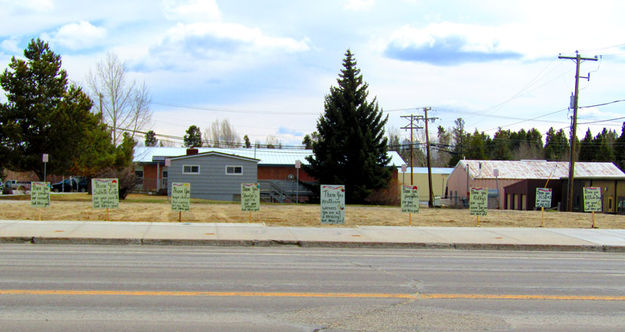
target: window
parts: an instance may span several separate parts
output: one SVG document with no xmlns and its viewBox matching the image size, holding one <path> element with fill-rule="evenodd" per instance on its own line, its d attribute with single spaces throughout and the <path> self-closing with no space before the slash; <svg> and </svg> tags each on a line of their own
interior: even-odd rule
<svg viewBox="0 0 625 332">
<path fill-rule="evenodd" d="M 226 175 L 242 175 L 242 166 L 226 166 Z"/>
<path fill-rule="evenodd" d="M 143 178 L 144 174 L 144 172 L 142 171 L 135 171 L 135 176 L 138 178 Z"/>
<path fill-rule="evenodd" d="M 163 171 L 162 176 L 163 178 L 167 178 L 168 176 L 168 171 Z"/>
<path fill-rule="evenodd" d="M 196 174 L 194 175 L 200 174 L 200 166 L 196 165 L 183 165 L 183 174 Z"/>
</svg>

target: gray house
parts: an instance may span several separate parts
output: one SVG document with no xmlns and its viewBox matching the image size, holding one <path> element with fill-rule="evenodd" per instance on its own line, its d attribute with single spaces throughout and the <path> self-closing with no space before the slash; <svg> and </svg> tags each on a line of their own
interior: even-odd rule
<svg viewBox="0 0 625 332">
<path fill-rule="evenodd" d="M 227 201 L 235 201 L 240 200 L 241 183 L 256 183 L 257 179 L 258 159 L 250 158 L 229 154 L 211 151 L 213 152 L 182 156 L 170 159 L 170 165 L 168 168 L 168 195 L 171 195 L 171 183 L 178 182 L 186 182 L 191 184 L 191 198 L 197 198 Z"/>
</svg>

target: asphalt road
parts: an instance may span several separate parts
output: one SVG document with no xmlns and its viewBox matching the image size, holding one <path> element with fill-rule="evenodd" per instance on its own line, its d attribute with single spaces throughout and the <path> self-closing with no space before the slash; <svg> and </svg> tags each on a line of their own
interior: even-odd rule
<svg viewBox="0 0 625 332">
<path fill-rule="evenodd" d="M 250 331 L 397 331 L 550 330 L 559 331 L 582 330 L 622 330 L 625 325 L 625 254 L 607 253 L 416 250 L 265 248 L 230 248 L 208 247 L 0 245 L 0 329 L 27 331 L 107 330 Z"/>
</svg>

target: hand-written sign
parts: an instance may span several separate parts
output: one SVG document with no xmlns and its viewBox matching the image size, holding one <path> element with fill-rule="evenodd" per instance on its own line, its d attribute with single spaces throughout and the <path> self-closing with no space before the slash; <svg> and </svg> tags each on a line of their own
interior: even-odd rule
<svg viewBox="0 0 625 332">
<path fill-rule="evenodd" d="M 171 194 L 171 207 L 173 211 L 190 211 L 190 183 L 172 183 Z"/>
<path fill-rule="evenodd" d="M 260 211 L 260 184 L 256 183 L 241 183 L 241 211 Z"/>
<path fill-rule="evenodd" d="M 418 187 L 414 186 L 402 185 L 401 192 L 401 211 L 405 213 L 419 213 L 419 203 Z"/>
<path fill-rule="evenodd" d="M 31 206 L 38 207 L 48 207 L 50 204 L 50 188 L 48 182 L 31 182 Z"/>
<path fill-rule="evenodd" d="M 100 178 L 98 179 L 92 179 L 92 198 L 93 208 L 97 209 L 104 208 L 118 208 L 119 204 L 118 178 Z"/>
<path fill-rule="evenodd" d="M 551 208 L 552 204 L 552 189 L 550 188 L 536 188 L 536 202 L 535 206 L 538 208 Z"/>
<path fill-rule="evenodd" d="M 584 209 L 585 212 L 598 212 L 602 211 L 601 191 L 601 187 L 583 187 Z"/>
<path fill-rule="evenodd" d="M 345 224 L 345 185 L 321 185 L 321 194 L 320 198 L 321 204 L 321 224 Z"/>
<path fill-rule="evenodd" d="M 487 215 L 487 206 L 488 188 L 471 188 L 470 195 L 470 215 L 485 216 Z"/>
</svg>

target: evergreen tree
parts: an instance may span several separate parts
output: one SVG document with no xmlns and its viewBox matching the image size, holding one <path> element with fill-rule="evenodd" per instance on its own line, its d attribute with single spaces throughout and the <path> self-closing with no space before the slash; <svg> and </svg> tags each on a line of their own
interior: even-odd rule
<svg viewBox="0 0 625 332">
<path fill-rule="evenodd" d="M 561 129 L 557 132 L 552 128 L 550 128 L 546 135 L 545 145 L 543 150 L 544 152 L 544 159 L 552 161 L 560 161 L 567 160 L 568 158 L 570 147 L 569 142 L 563 130 Z"/>
<path fill-rule="evenodd" d="M 614 143 L 616 140 L 616 133 L 612 131 L 609 131 L 605 128 L 603 128 L 602 132 L 596 136 L 594 140 L 595 152 L 594 156 L 593 161 L 606 162 L 611 162 L 615 161 L 615 156 Z"/>
<path fill-rule="evenodd" d="M 191 125 L 186 132 L 186 134 L 183 139 L 184 139 L 184 146 L 187 147 L 201 147 L 202 145 L 202 140 L 200 128 L 194 125 Z"/>
<path fill-rule="evenodd" d="M 353 203 L 363 203 L 373 190 L 386 187 L 392 175 L 391 169 L 387 166 L 390 160 L 387 154 L 387 140 L 383 129 L 389 117 L 383 117 L 383 113 L 374 98 L 372 102 L 367 102 L 368 90 L 368 85 L 364 82 L 351 51 L 347 50 L 340 75 L 337 81 L 338 87 L 330 87 L 330 94 L 326 96 L 324 106 L 325 112 L 317 122 L 318 141 L 312 144 L 314 157 L 307 157 L 309 164 L 304 166 L 307 173 L 319 180 L 320 184 L 346 184 L 346 201 Z"/>
<path fill-rule="evenodd" d="M 615 156 L 615 162 L 618 167 L 623 171 L 625 170 L 625 122 L 623 122 L 621 135 L 620 136 L 616 141 L 614 146 Z"/>
<path fill-rule="evenodd" d="M 145 135 L 145 146 L 148 147 L 154 147 L 157 145 L 158 141 L 156 138 L 156 135 L 154 131 L 150 130 Z"/>
<path fill-rule="evenodd" d="M 489 148 L 489 158 L 493 160 L 508 160 L 512 159 L 511 142 L 511 135 L 510 130 L 504 130 L 500 128 L 494 135 L 491 146 Z"/>
<path fill-rule="evenodd" d="M 578 161 L 593 161 L 595 158 L 595 143 L 592 136 L 590 129 L 588 129 L 583 140 L 579 143 L 579 148 Z"/>
<path fill-rule="evenodd" d="M 455 121 L 455 126 L 452 130 L 452 135 L 454 147 L 453 149 L 451 158 L 448 165 L 450 167 L 455 167 L 459 160 L 464 158 L 468 143 L 468 136 L 465 130 L 465 121 L 461 118 L 457 118 Z"/>
<path fill-rule="evenodd" d="M 484 160 L 488 159 L 487 148 L 487 143 L 489 136 L 483 133 L 479 133 L 476 128 L 474 133 L 468 137 L 468 144 L 466 154 L 466 158 L 470 160 Z"/>
<path fill-rule="evenodd" d="M 74 166 L 83 152 L 96 148 L 88 144 L 89 136 L 110 134 L 98 124 L 100 114 L 91 114 L 92 100 L 78 87 L 68 84 L 67 73 L 61 67 L 61 56 L 54 53 L 45 41 L 32 39 L 24 52 L 25 61 L 12 56 L 9 66 L 0 77 L 0 85 L 6 93 L 7 102 L 0 106 L 0 165 L 17 171 L 34 171 L 39 177 L 43 178 L 42 154 L 47 153 L 50 157 L 47 167 L 48 174 L 67 174 Z M 110 143 L 110 136 L 103 141 Z"/>
</svg>

